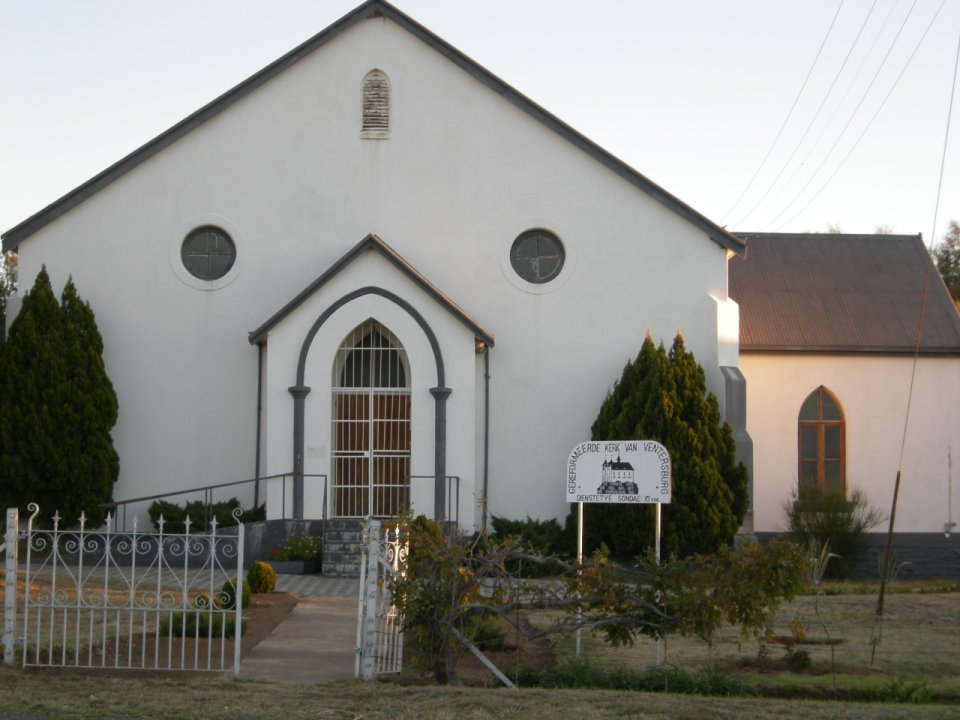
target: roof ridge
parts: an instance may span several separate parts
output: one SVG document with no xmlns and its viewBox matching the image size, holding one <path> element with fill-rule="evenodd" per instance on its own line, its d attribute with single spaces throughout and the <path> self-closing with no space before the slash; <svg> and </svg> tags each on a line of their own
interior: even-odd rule
<svg viewBox="0 0 960 720">
<path fill-rule="evenodd" d="M 385 0 L 368 0 L 307 40 L 88 180 L 1 235 L 3 251 L 14 249 L 25 239 L 199 126 L 361 20 L 372 17 L 386 17 L 422 41 L 478 80 L 564 138 L 618 175 L 698 228 L 719 245 L 742 255 L 746 247 L 743 240 L 721 227 L 561 120 L 472 59 Z"/>
<path fill-rule="evenodd" d="M 404 274 L 416 285 L 429 295 L 475 334 L 477 338 L 490 348 L 495 344 L 493 334 L 483 328 L 459 305 L 415 268 L 389 245 L 374 233 L 368 233 L 364 238 L 344 254 L 279 310 L 257 328 L 249 333 L 248 338 L 251 344 L 258 344 L 268 335 L 270 331 L 335 276 L 366 251 L 371 250 L 377 252 Z"/>
</svg>

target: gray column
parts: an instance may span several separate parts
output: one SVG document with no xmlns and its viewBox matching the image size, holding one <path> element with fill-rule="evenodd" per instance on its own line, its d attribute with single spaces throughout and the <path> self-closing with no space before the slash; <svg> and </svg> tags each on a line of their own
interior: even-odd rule
<svg viewBox="0 0 960 720">
<path fill-rule="evenodd" d="M 435 400 L 435 501 L 434 518 L 439 524 L 448 519 L 445 515 L 446 485 L 446 402 L 452 390 L 446 387 L 436 387 L 429 389 Z"/>
<path fill-rule="evenodd" d="M 720 370 L 724 379 L 725 387 L 724 420 L 731 425 L 736 446 L 736 458 L 746 466 L 748 471 L 748 483 L 749 505 L 742 532 L 753 532 L 754 486 L 753 457 L 753 442 L 746 428 L 747 397 L 746 379 L 738 368 L 729 366 L 721 366 Z"/>
<path fill-rule="evenodd" d="M 293 472 L 294 476 L 293 497 L 293 513 L 294 519 L 302 520 L 304 516 L 304 427 L 305 399 L 312 388 L 304 385 L 298 385 L 287 388 L 294 399 L 294 426 L 293 449 Z"/>
</svg>

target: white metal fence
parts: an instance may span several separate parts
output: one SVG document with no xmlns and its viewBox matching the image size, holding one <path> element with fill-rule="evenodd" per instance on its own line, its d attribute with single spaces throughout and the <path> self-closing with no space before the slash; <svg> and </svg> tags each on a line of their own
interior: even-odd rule
<svg viewBox="0 0 960 720">
<path fill-rule="evenodd" d="M 403 637 L 400 617 L 392 602 L 391 587 L 393 580 L 401 575 L 406 561 L 407 549 L 406 540 L 402 541 L 396 529 L 383 529 L 379 520 L 371 520 L 365 524 L 364 549 L 361 565 L 357 638 L 358 650 L 355 675 L 369 681 L 378 675 L 399 673 L 402 669 Z"/>
<path fill-rule="evenodd" d="M 228 584 L 242 578 L 244 526 L 240 523 L 235 534 L 218 534 L 215 520 L 208 532 L 192 533 L 188 520 L 183 533 L 164 533 L 164 520 L 160 518 L 158 533 L 139 533 L 135 519 L 132 531 L 113 531 L 109 515 L 104 530 L 89 530 L 83 515 L 77 528 L 61 529 L 61 519 L 55 513 L 50 530 L 33 526 L 40 510 L 33 504 L 23 537 L 25 563 L 18 569 L 16 547 L 18 532 L 10 528 L 8 512 L 5 614 L 5 662 L 11 663 L 13 641 L 22 648 L 22 665 L 91 668 L 232 672 L 238 676 L 242 628 L 242 610 Z M 18 590 L 23 610 L 18 616 L 16 607 Z"/>
</svg>

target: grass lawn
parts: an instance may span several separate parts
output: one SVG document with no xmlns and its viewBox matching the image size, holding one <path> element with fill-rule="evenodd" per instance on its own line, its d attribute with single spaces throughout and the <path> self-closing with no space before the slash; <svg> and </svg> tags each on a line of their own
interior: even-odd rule
<svg viewBox="0 0 960 720">
<path fill-rule="evenodd" d="M 669 637 L 661 646 L 661 662 L 694 672 L 708 669 L 732 674 L 747 690 L 770 696 L 861 697 L 918 687 L 931 696 L 960 703 L 960 593 L 919 592 L 924 586 L 901 585 L 898 592 L 887 595 L 882 623 L 875 622 L 876 595 L 855 593 L 800 597 L 782 607 L 775 620 L 774 637 L 771 642 L 741 636 L 737 627 L 724 627 L 711 644 L 692 638 Z M 613 648 L 587 633 L 583 636 L 583 656 L 600 667 L 642 671 L 653 665 L 657 646 L 652 640 L 643 639 L 631 648 Z M 788 654 L 805 652 L 811 666 L 797 673 L 788 670 Z M 573 640 L 563 640 L 556 648 L 558 658 L 569 659 L 574 656 Z"/>
<path fill-rule="evenodd" d="M 900 583 L 887 599 L 883 624 L 877 628 L 874 617 L 876 595 L 832 590 L 818 598 L 806 595 L 784 606 L 776 618 L 774 642 L 742 638 L 736 628 L 724 628 L 710 645 L 699 640 L 671 637 L 661 647 L 662 662 L 693 674 L 709 671 L 722 674 L 725 682 L 741 688 L 745 696 L 727 697 L 563 688 L 523 688 L 519 691 L 469 687 L 436 687 L 420 684 L 342 682 L 314 687 L 234 680 L 230 675 L 166 674 L 139 671 L 94 672 L 0 668 L 0 720 L 33 720 L 40 718 L 282 718 L 288 720 L 303 718 L 521 718 L 558 720 L 572 718 L 772 718 L 918 718 L 960 718 L 960 592 L 928 592 L 941 589 Z M 654 664 L 654 643 L 645 639 L 630 648 L 613 648 L 584 632 L 583 653 L 593 668 L 643 672 Z M 802 672 L 789 672 L 784 665 L 788 645 L 778 639 L 790 640 L 792 652 L 807 652 L 811 666 Z M 561 664 L 574 656 L 573 639 L 562 639 L 553 647 L 553 654 Z M 874 664 L 870 664 L 871 638 L 879 637 Z M 881 698 L 924 702 L 877 702 Z M 508 657 L 500 667 L 512 675 Z"/>
<path fill-rule="evenodd" d="M 404 718 L 445 719 L 563 720 L 607 718 L 660 718 L 674 720 L 750 718 L 754 720 L 847 718 L 853 720 L 926 720 L 958 718 L 957 706 L 940 704 L 912 705 L 793 701 L 764 698 L 722 698 L 608 691 L 537 689 L 520 690 L 411 686 L 353 681 L 308 687 L 258 682 L 238 682 L 228 678 L 205 676 L 159 676 L 155 674 L 96 674 L 48 670 L 23 672 L 5 669 L 0 670 L 0 718 L 117 719 L 163 718 L 173 720 L 281 718 L 285 720 L 371 720 Z"/>
</svg>

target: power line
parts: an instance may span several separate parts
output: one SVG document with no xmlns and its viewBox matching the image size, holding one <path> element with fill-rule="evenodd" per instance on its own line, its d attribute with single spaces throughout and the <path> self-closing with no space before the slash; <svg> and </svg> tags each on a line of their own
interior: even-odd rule
<svg viewBox="0 0 960 720">
<path fill-rule="evenodd" d="M 852 146 L 834 170 L 817 191 L 788 221 L 779 226 L 778 230 L 796 219 L 826 188 L 856 149 L 876 119 L 902 78 L 924 41 L 947 0 L 942 0 L 933 16 L 894 82 L 870 119 Z M 812 181 L 815 176 L 823 166 L 827 159 L 826 157 L 795 198 L 776 218 L 766 225 L 764 229 L 777 220 L 792 205 L 796 202 Z M 837 143 L 835 142 L 831 152 Z"/>
<path fill-rule="evenodd" d="M 845 0 L 841 0 L 825 36 L 798 92 L 789 110 L 785 119 L 772 143 L 754 174 L 740 195 L 724 216 L 728 216 L 736 208 L 753 184 L 780 138 L 808 82 L 831 33 L 842 8 Z"/>
<path fill-rule="evenodd" d="M 833 111 L 804 157 L 787 180 L 775 194 L 771 200 L 771 204 L 780 198 L 788 187 L 792 185 L 794 180 L 807 163 L 819 145 L 827 131 L 833 124 L 833 122 L 859 78 L 872 54 L 874 49 L 882 36 L 899 2 L 894 2 L 891 6 L 878 31 L 849 84 Z"/>
<path fill-rule="evenodd" d="M 763 202 L 774 188 L 787 169 L 809 133 L 824 107 L 848 62 L 879 0 L 874 0 L 857 33 L 844 59 L 836 73 L 818 108 L 812 117 L 798 142 L 778 173 L 767 189 L 756 203 L 740 221 L 735 223 L 735 227 L 744 227 L 746 222 Z"/>
<path fill-rule="evenodd" d="M 833 143 L 824 156 L 820 163 L 794 197 L 773 219 L 763 226 L 762 230 L 765 230 L 778 221 L 801 197 L 814 180 L 831 156 L 853 121 L 873 87 L 880 73 L 888 60 L 919 0 L 914 0 L 880 63 L 877 68 L 866 89 Z M 787 222 L 780 226 L 781 228 L 797 217 L 825 187 L 826 182 L 808 203 L 796 214 L 790 218 Z M 832 174 L 827 183 L 833 178 Z M 841 161 L 841 166 L 846 159 Z"/>
</svg>

